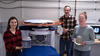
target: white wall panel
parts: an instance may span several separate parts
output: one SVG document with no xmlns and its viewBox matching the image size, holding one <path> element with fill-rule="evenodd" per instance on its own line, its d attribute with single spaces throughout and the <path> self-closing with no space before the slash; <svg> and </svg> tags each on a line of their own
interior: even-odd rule
<svg viewBox="0 0 100 56">
<path fill-rule="evenodd" d="M 21 9 L 4 9 L 0 10 L 0 12 L 1 16 L 0 14 L 1 22 L 7 22 L 10 17 L 13 16 L 18 17 L 16 18 L 21 19 Z"/>
<path fill-rule="evenodd" d="M 76 0 L 79 1 L 100 1 L 100 0 Z M 76 1 L 74 0 L 60 0 L 63 1 Z"/>
<path fill-rule="evenodd" d="M 31 1 L 26 2 L 28 1 L 22 1 L 22 8 L 23 6 L 22 11 L 22 18 L 27 19 L 44 19 L 57 20 L 58 16 L 58 2 L 48 2 L 34 1 L 33 2 Z"/>
<path fill-rule="evenodd" d="M 0 0 L 0 9 L 12 9 L 16 8 L 21 7 L 21 1 L 16 1 L 11 3 L 11 1 L 4 1 L 6 2 L 2 1 L 2 3 Z"/>
<path fill-rule="evenodd" d="M 96 2 L 96 8 L 100 10 L 100 2 Z"/>
<path fill-rule="evenodd" d="M 3 22 L 7 22 L 10 17 L 13 16 L 17 17 L 19 20 L 21 17 L 21 2 L 20 1 L 16 1 L 12 3 L 11 2 L 13 1 L 3 1 L 1 2 L 0 0 L 0 21 Z"/>
<path fill-rule="evenodd" d="M 54 8 L 58 7 L 58 2 L 51 2 L 39 1 L 22 1 L 22 7 L 56 7 Z"/>
<path fill-rule="evenodd" d="M 22 12 L 22 18 L 25 19 L 44 19 L 57 20 L 58 16 L 58 9 L 24 9 L 23 7 Z"/>
</svg>

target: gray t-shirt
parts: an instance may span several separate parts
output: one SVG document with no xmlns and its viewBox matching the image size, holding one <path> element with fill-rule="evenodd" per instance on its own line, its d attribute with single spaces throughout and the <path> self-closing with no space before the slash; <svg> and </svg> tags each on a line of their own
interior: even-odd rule
<svg viewBox="0 0 100 56">
<path fill-rule="evenodd" d="M 6 56 L 5 47 L 2 35 L 0 33 L 0 56 Z"/>
<path fill-rule="evenodd" d="M 95 34 L 92 27 L 87 25 L 88 26 L 84 27 L 76 26 L 74 32 L 72 36 L 72 39 L 77 38 L 77 36 L 81 36 L 82 37 L 82 41 L 85 41 L 86 43 L 86 45 L 82 46 L 84 45 L 78 45 L 74 44 L 74 49 L 81 51 L 90 51 L 91 49 L 91 45 L 94 44 L 95 36 Z"/>
</svg>

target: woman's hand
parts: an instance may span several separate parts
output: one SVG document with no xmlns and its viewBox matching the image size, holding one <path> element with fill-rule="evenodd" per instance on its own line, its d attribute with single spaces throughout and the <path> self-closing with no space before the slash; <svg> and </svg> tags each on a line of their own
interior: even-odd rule
<svg viewBox="0 0 100 56">
<path fill-rule="evenodd" d="M 16 49 L 20 49 L 25 48 L 23 46 L 19 47 L 18 45 L 16 48 Z"/>
<path fill-rule="evenodd" d="M 86 45 L 86 43 L 84 40 L 82 43 L 81 41 L 81 45 L 84 45 L 82 46 Z"/>
</svg>

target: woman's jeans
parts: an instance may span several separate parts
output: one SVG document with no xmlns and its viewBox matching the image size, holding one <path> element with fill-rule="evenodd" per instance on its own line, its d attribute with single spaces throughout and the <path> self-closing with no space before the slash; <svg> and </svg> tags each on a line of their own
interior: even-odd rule
<svg viewBox="0 0 100 56">
<path fill-rule="evenodd" d="M 90 51 L 81 51 L 74 49 L 73 54 L 73 56 L 90 56 Z"/>
<path fill-rule="evenodd" d="M 6 56 L 21 56 L 20 53 L 22 52 L 19 51 L 17 52 L 6 52 Z"/>
</svg>

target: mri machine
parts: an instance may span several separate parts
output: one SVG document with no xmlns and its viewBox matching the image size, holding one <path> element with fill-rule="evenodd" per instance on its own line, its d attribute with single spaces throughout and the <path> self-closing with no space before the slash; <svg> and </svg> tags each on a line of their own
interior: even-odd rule
<svg viewBox="0 0 100 56">
<path fill-rule="evenodd" d="M 20 26 L 19 25 L 19 29 L 20 29 L 22 33 L 22 37 L 23 43 L 22 43 L 24 47 L 23 54 L 23 56 L 33 56 L 31 55 L 40 56 L 51 56 L 51 55 L 55 56 L 59 56 L 55 48 L 55 31 L 56 25 L 52 23 L 55 21 L 47 20 L 24 20 L 24 24 Z"/>
<path fill-rule="evenodd" d="M 55 44 L 55 29 L 54 25 L 46 26 L 41 26 L 43 25 L 39 26 L 39 24 L 51 24 L 55 21 L 47 20 L 25 20 L 24 23 L 29 24 L 31 25 L 24 25 L 23 27 L 23 25 L 18 28 L 22 31 L 22 38 L 24 43 L 23 44 L 25 48 L 28 48 L 28 45 L 30 48 L 30 44 L 32 47 L 33 45 L 46 46 L 53 46 L 54 48 Z M 31 24 L 38 24 L 34 26 L 34 25 Z"/>
</svg>

